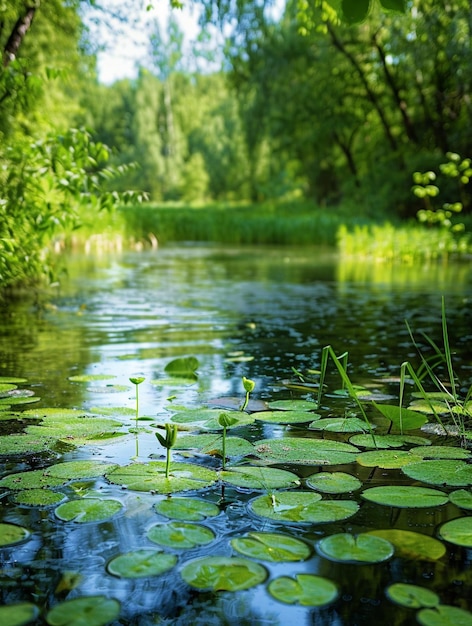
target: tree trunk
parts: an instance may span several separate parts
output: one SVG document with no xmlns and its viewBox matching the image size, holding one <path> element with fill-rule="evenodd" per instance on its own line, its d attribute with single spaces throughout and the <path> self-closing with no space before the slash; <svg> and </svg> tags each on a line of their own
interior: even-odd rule
<svg viewBox="0 0 472 626">
<path fill-rule="evenodd" d="M 35 6 L 27 8 L 25 14 L 19 17 L 8 39 L 3 52 L 3 66 L 7 67 L 10 63 L 16 59 L 18 51 L 23 41 L 23 40 L 31 26 L 36 12 L 39 7 L 40 2 L 38 1 Z"/>
</svg>

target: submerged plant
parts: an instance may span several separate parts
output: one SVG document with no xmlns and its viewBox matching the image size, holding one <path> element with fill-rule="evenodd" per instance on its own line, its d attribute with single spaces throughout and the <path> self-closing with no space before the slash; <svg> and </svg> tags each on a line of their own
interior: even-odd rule
<svg viewBox="0 0 472 626">
<path fill-rule="evenodd" d="M 223 427 L 222 438 L 222 469 L 225 470 L 226 458 L 226 444 L 227 428 L 230 427 L 238 422 L 237 418 L 232 417 L 227 413 L 221 413 L 218 419 L 218 424 Z"/>
<path fill-rule="evenodd" d="M 175 445 L 177 438 L 178 428 L 177 424 L 166 423 L 165 426 L 166 435 L 164 436 L 159 433 L 155 433 L 156 436 L 161 445 L 166 449 L 166 462 L 165 475 L 166 479 L 169 478 L 170 458 L 171 450 Z"/>
<path fill-rule="evenodd" d="M 242 380 L 245 392 L 245 399 L 242 406 L 241 407 L 240 411 L 245 411 L 249 402 L 249 398 L 250 394 L 254 389 L 255 387 L 255 383 L 254 381 L 243 376 Z"/>
</svg>

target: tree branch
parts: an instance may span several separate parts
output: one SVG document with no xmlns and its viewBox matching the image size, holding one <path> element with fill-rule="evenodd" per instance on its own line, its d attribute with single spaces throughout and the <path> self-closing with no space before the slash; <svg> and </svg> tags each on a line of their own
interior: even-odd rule
<svg viewBox="0 0 472 626">
<path fill-rule="evenodd" d="M 35 5 L 35 6 L 27 8 L 26 13 L 22 16 L 20 16 L 15 24 L 3 51 L 3 66 L 6 67 L 14 60 L 15 60 L 19 49 L 27 32 L 30 28 L 39 4 L 39 0 Z"/>
</svg>

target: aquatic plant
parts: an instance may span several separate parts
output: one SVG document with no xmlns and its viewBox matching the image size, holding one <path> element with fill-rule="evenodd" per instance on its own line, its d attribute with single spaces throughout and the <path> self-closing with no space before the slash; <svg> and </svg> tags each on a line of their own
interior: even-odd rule
<svg viewBox="0 0 472 626">
<path fill-rule="evenodd" d="M 227 432 L 227 428 L 237 423 L 238 420 L 236 418 L 232 417 L 227 413 L 221 413 L 218 419 L 219 425 L 223 428 L 222 441 L 222 469 L 225 470 L 226 460 L 226 448 Z"/>
<path fill-rule="evenodd" d="M 243 376 L 242 380 L 244 389 L 245 391 L 245 398 L 243 403 L 240 409 L 241 411 L 245 411 L 248 405 L 250 393 L 254 390 L 255 386 L 255 382 L 254 381 Z"/>
<path fill-rule="evenodd" d="M 138 425 L 139 413 L 139 397 L 138 390 L 139 386 L 145 379 L 145 377 L 141 376 L 139 377 L 130 377 L 129 381 L 135 385 L 136 395 L 135 413 L 136 429 Z"/>
<path fill-rule="evenodd" d="M 155 435 L 159 442 L 166 450 L 166 456 L 165 475 L 166 479 L 169 478 L 169 473 L 171 454 L 171 449 L 175 446 L 178 432 L 178 428 L 176 424 L 167 423 L 164 425 L 165 429 L 165 437 L 156 431 Z"/>
</svg>

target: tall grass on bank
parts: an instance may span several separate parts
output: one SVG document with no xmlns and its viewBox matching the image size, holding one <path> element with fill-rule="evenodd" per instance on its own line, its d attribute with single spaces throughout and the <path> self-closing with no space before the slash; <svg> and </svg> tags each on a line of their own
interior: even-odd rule
<svg viewBox="0 0 472 626">
<path fill-rule="evenodd" d="M 459 258 L 472 254 L 472 239 L 469 233 L 456 234 L 445 228 L 429 228 L 414 224 L 401 225 L 395 226 L 390 223 L 382 224 L 356 225 L 350 230 L 344 223 L 339 229 L 337 239 L 338 249 L 342 255 L 381 261 L 400 261 L 410 263 L 421 261 L 447 260 L 449 258 Z"/>
<path fill-rule="evenodd" d="M 150 235 L 157 238 L 160 243 L 190 241 L 211 242 L 234 244 L 315 245 L 335 245 L 337 232 L 340 226 L 345 220 L 345 216 L 339 215 L 335 210 L 319 209 L 312 204 L 292 203 L 286 204 L 241 205 L 208 205 L 201 208 L 163 205 L 152 205 L 130 206 L 123 209 L 128 233 L 139 239 L 149 239 Z M 349 219 L 350 224 L 355 220 Z"/>
</svg>

